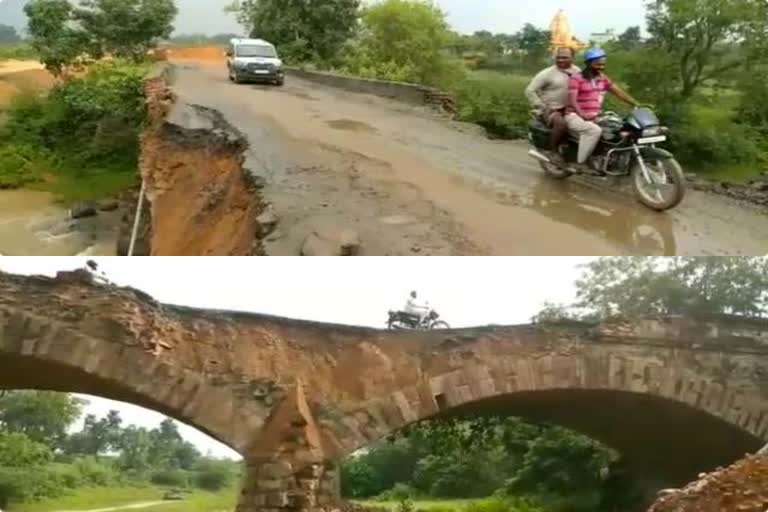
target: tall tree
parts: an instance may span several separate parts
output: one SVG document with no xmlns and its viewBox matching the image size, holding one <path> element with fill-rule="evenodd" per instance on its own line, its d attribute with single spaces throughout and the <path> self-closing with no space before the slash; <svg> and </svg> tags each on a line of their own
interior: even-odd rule
<svg viewBox="0 0 768 512">
<path fill-rule="evenodd" d="M 122 419 L 118 411 L 111 410 L 105 418 L 97 419 L 95 415 L 90 414 L 85 418 L 83 427 L 81 431 L 70 436 L 66 444 L 66 450 L 70 453 L 93 455 L 97 455 L 102 454 L 112 449 L 119 449 L 122 432 Z"/>
<path fill-rule="evenodd" d="M 517 35 L 517 38 L 520 49 L 525 50 L 532 59 L 543 59 L 548 53 L 551 40 L 551 32 L 539 29 L 527 22 Z"/>
<path fill-rule="evenodd" d="M 67 0 L 31 0 L 25 5 L 24 10 L 28 18 L 28 25 L 27 29 L 31 37 L 31 44 L 38 54 L 41 61 L 51 73 L 57 76 L 61 75 L 64 69 L 78 58 L 89 44 L 89 38 L 83 31 L 73 26 L 72 21 L 74 6 Z"/>
<path fill-rule="evenodd" d="M 354 33 L 357 25 L 360 0 L 240 0 L 230 5 L 227 10 L 236 13 L 240 22 L 247 28 L 253 37 L 263 38 L 279 46 L 282 55 L 294 61 L 321 60 L 326 61 L 334 58 L 342 46 Z"/>
<path fill-rule="evenodd" d="M 737 71 L 767 60 L 768 56 L 765 51 L 768 47 L 768 4 L 763 0 L 650 0 L 647 5 L 648 29 L 651 35 L 651 42 L 661 54 L 673 58 L 677 64 L 677 79 L 681 96 L 685 98 L 690 97 L 708 80 L 722 78 Z"/>
<path fill-rule="evenodd" d="M 631 50 L 638 47 L 642 42 L 641 30 L 640 26 L 633 26 L 626 29 L 618 38 L 617 42 L 620 47 L 625 50 Z"/>
<path fill-rule="evenodd" d="M 454 66 L 454 62 L 446 56 L 444 51 L 450 46 L 453 40 L 444 12 L 435 4 L 429 1 L 411 0 L 384 0 L 366 8 L 362 20 L 362 31 L 354 56 L 350 59 L 349 66 L 356 73 L 379 78 L 420 83 L 440 86 L 460 76 L 462 68 Z"/>
<path fill-rule="evenodd" d="M 173 31 L 173 22 L 177 14 L 177 9 L 174 0 L 81 0 L 79 8 L 75 11 L 74 16 L 84 30 L 95 42 L 98 51 L 122 57 L 130 57 L 137 60 L 145 58 L 147 51 L 155 45 L 159 39 L 169 37 Z"/>
<path fill-rule="evenodd" d="M 768 316 L 768 258 L 740 257 L 706 257 L 660 258 L 622 257 L 600 259 L 587 265 L 585 273 L 577 283 L 579 306 L 589 313 L 603 317 L 619 314 L 628 315 L 696 313 L 721 313 L 751 316 Z"/>
<path fill-rule="evenodd" d="M 66 438 L 69 426 L 77 420 L 81 413 L 83 402 L 73 396 L 61 393 L 34 391 L 15 391 L 0 397 L 0 428 L 9 432 L 22 433 L 33 441 L 47 445 L 53 448 L 59 448 Z"/>
</svg>

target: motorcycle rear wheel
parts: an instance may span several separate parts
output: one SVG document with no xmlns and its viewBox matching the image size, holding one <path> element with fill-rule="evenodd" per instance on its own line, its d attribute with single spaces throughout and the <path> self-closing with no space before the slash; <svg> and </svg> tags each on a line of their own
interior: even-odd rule
<svg viewBox="0 0 768 512">
<path fill-rule="evenodd" d="M 651 209 L 661 212 L 674 208 L 682 202 L 686 193 L 685 177 L 681 165 L 674 159 L 666 159 L 664 160 L 650 161 L 646 162 L 649 172 L 658 178 L 662 178 L 671 189 L 667 197 L 663 197 L 657 187 L 656 193 L 652 193 L 649 189 L 650 185 L 646 181 L 639 163 L 636 163 L 632 171 L 632 181 L 634 194 L 642 204 Z"/>
<path fill-rule="evenodd" d="M 431 330 L 446 330 L 450 329 L 450 327 L 448 323 L 444 321 L 437 321 L 431 325 Z"/>
</svg>

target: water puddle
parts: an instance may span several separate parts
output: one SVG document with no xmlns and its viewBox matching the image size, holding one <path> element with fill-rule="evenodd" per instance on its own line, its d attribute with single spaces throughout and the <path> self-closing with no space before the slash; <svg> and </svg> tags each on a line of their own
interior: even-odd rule
<svg viewBox="0 0 768 512">
<path fill-rule="evenodd" d="M 338 130 L 342 130 L 375 134 L 379 131 L 365 123 L 348 119 L 338 119 L 336 120 L 332 120 L 325 122 L 332 128 Z"/>
<path fill-rule="evenodd" d="M 68 210 L 54 202 L 50 193 L 24 190 L 0 191 L 0 254 L 8 256 L 32 255 L 39 256 L 62 256 L 83 255 L 106 256 L 116 254 L 117 229 L 120 212 L 100 212 L 98 216 L 79 220 L 70 219 Z"/>
</svg>

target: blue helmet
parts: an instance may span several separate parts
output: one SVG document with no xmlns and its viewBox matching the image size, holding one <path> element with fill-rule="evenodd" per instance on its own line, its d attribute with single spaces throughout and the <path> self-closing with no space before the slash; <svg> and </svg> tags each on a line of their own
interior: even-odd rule
<svg viewBox="0 0 768 512">
<path fill-rule="evenodd" d="M 585 62 L 589 63 L 589 62 L 600 59 L 605 58 L 607 54 L 603 49 L 599 48 L 593 48 L 586 51 L 584 55 Z"/>
</svg>

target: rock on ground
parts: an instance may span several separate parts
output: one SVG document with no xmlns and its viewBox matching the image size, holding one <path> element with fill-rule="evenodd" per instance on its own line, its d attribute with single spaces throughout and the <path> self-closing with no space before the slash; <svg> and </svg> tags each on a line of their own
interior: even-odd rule
<svg viewBox="0 0 768 512">
<path fill-rule="evenodd" d="M 699 480 L 682 489 L 660 498 L 648 512 L 766 512 L 768 508 L 768 452 L 746 458 L 727 468 L 722 468 L 712 473 L 703 475 Z"/>
</svg>

